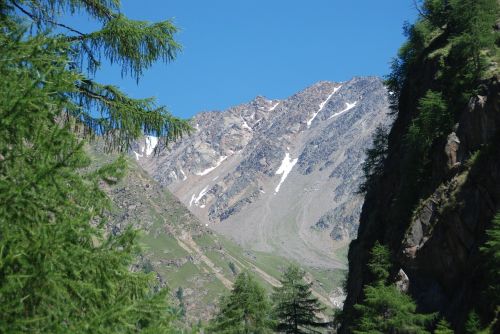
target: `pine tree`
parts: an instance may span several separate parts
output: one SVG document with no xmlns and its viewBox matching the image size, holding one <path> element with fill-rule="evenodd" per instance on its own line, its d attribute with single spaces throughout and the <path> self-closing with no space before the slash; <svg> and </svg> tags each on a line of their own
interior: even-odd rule
<svg viewBox="0 0 500 334">
<path fill-rule="evenodd" d="M 454 332 L 450 327 L 450 325 L 446 320 L 442 319 L 438 322 L 435 332 L 434 330 L 434 334 L 454 334 Z"/>
<path fill-rule="evenodd" d="M 385 160 L 387 156 L 388 148 L 388 138 L 387 129 L 381 126 L 378 126 L 375 131 L 373 138 L 372 147 L 365 151 L 366 157 L 365 161 L 363 163 L 362 168 L 364 176 L 364 180 L 360 186 L 358 193 L 365 193 L 374 186 L 374 185 L 382 175 Z"/>
<path fill-rule="evenodd" d="M 312 295 L 311 287 L 312 283 L 306 283 L 304 280 L 305 273 L 295 265 L 291 265 L 284 273 L 280 281 L 282 286 L 274 288 L 274 292 L 272 298 L 274 302 L 274 313 L 277 319 L 277 331 L 285 333 L 320 333 L 315 329 L 329 326 L 328 323 L 322 322 L 318 315 L 324 310 L 317 298 Z"/>
<path fill-rule="evenodd" d="M 125 174 L 126 160 L 122 157 L 110 164 L 93 171 L 87 168 L 91 162 L 84 149 L 85 141 L 78 130 L 84 128 L 84 134 L 102 134 L 123 150 L 145 130 L 165 137 L 164 142 L 180 135 L 189 126 L 159 108 L 153 109 L 152 101 L 130 99 L 115 88 L 95 83 L 82 73 L 76 61 L 79 57 L 88 59 L 94 71 L 99 67 L 95 57 L 99 50 L 138 77 L 154 60 L 166 57 L 173 51 L 170 32 L 150 25 L 127 20 L 117 13 L 118 1 L 50 0 L 44 1 L 0 1 L 0 133 L 0 333 L 171 333 L 171 309 L 167 303 L 166 290 L 158 291 L 155 276 L 141 272 L 130 272 L 130 268 L 138 253 L 135 232 L 129 229 L 118 235 L 106 235 L 103 228 L 105 224 L 104 211 L 110 207 L 109 200 L 100 187 L 104 183 L 112 184 Z M 56 23 L 56 16 L 65 10 L 72 12 L 86 11 L 106 24 L 107 30 L 77 37 L 47 32 L 49 28 L 62 27 Z M 22 18 L 23 14 L 32 20 L 31 29 Z M 129 29 L 119 28 L 115 24 L 125 24 Z"/>
<path fill-rule="evenodd" d="M 500 305 L 500 283 L 498 279 L 500 276 L 500 212 L 493 219 L 491 228 L 486 231 L 487 239 L 483 247 L 481 247 L 481 252 L 483 253 L 488 270 L 488 280 L 490 283 L 488 287 L 488 294 L 491 300 L 492 305 Z"/>
<path fill-rule="evenodd" d="M 368 267 L 370 271 L 373 275 L 375 279 L 375 281 L 380 283 L 385 284 L 389 277 L 391 264 L 390 257 L 390 253 L 387 247 L 383 245 L 377 240 L 374 245 L 370 252 L 370 259 L 368 262 Z"/>
<path fill-rule="evenodd" d="M 486 267 L 486 274 L 485 276 L 487 284 L 486 288 L 488 307 L 493 315 L 493 319 L 482 319 L 489 322 L 488 328 L 483 332 L 488 333 L 490 328 L 492 332 L 498 332 L 500 329 L 500 283 L 498 278 L 500 277 L 500 212 L 493 218 L 491 227 L 486 232 L 487 239 L 483 247 L 480 248 L 485 260 L 484 264 Z M 465 327 L 478 328 L 480 327 L 480 320 L 476 312 L 472 311 Z"/>
<path fill-rule="evenodd" d="M 473 310 L 469 313 L 465 326 L 465 333 L 468 334 L 476 334 L 480 332 L 481 328 L 481 323 L 478 314 Z"/>
<path fill-rule="evenodd" d="M 368 265 L 375 279 L 375 283 L 366 285 L 364 289 L 364 298 L 363 302 L 354 306 L 358 314 L 355 327 L 352 333 L 361 334 L 389 333 L 400 334 L 421 334 L 430 333 L 424 327 L 434 319 L 434 314 L 420 314 L 416 312 L 416 306 L 411 297 L 401 292 L 393 285 L 387 285 L 387 281 L 391 264 L 390 259 L 390 253 L 386 247 L 377 242 L 374 246 L 371 252 L 371 258 Z"/>
<path fill-rule="evenodd" d="M 270 317 L 270 304 L 264 290 L 247 271 L 238 274 L 230 295 L 222 298 L 219 312 L 209 326 L 208 331 L 212 333 L 252 333 L 259 334 L 272 332 L 273 321 Z"/>
</svg>

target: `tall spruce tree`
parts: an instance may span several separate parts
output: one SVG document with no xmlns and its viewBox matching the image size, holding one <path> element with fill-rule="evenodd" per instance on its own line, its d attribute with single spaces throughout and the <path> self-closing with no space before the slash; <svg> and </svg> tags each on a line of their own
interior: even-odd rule
<svg viewBox="0 0 500 334">
<path fill-rule="evenodd" d="M 441 319 L 438 323 L 436 328 L 434 332 L 434 334 L 454 334 L 454 331 L 450 328 L 450 324 L 446 321 L 447 320 Z"/>
<path fill-rule="evenodd" d="M 365 150 L 366 158 L 362 165 L 364 179 L 357 192 L 362 194 L 368 192 L 379 180 L 383 173 L 384 164 L 388 151 L 388 130 L 380 125 L 376 129 L 372 139 L 372 147 Z"/>
<path fill-rule="evenodd" d="M 391 263 L 389 250 L 377 241 L 371 252 L 371 257 L 368 266 L 374 278 L 374 283 L 365 286 L 364 291 L 365 296 L 363 302 L 354 306 L 358 314 L 355 327 L 352 333 L 361 334 L 385 334 L 389 333 L 394 334 L 420 334 L 431 333 L 426 330 L 426 326 L 434 319 L 435 314 L 420 314 L 416 312 L 416 306 L 411 297 L 399 291 L 394 285 L 388 284 L 387 280 L 389 276 Z"/>
<path fill-rule="evenodd" d="M 306 283 L 304 280 L 305 273 L 297 266 L 291 264 L 284 273 L 280 281 L 282 286 L 274 288 L 274 292 L 272 298 L 274 302 L 274 313 L 277 319 L 277 324 L 276 328 L 278 332 L 289 333 L 320 333 L 317 329 L 329 326 L 328 322 L 323 322 L 318 316 L 324 309 L 317 298 L 312 295 L 311 287 L 312 283 Z"/>
<path fill-rule="evenodd" d="M 273 322 L 270 316 L 270 310 L 271 306 L 264 290 L 247 271 L 238 274 L 230 295 L 222 299 L 219 312 L 209 326 L 208 331 L 212 333 L 226 333 L 237 334 L 242 333 L 263 334 L 272 332 Z"/>
<path fill-rule="evenodd" d="M 83 148 L 85 141 L 81 135 L 100 134 L 109 139 L 110 146 L 124 149 L 144 131 L 164 137 L 163 142 L 174 139 L 189 128 L 186 123 L 173 117 L 162 108 L 155 107 L 153 100 L 136 100 L 128 97 L 116 88 L 96 83 L 88 76 L 98 69 L 100 54 L 123 67 L 124 73 L 130 73 L 136 78 L 157 59 L 171 60 L 178 48 L 172 38 L 175 28 L 168 22 L 153 24 L 128 20 L 120 14 L 117 0 L 77 0 L 15 1 L 0 1 L 0 140 L 0 333 L 171 333 L 171 314 L 164 290 L 157 293 L 155 275 L 131 272 L 130 268 L 138 251 L 135 232 L 129 229 L 118 235 L 105 235 L 103 213 L 111 204 L 99 185 L 117 181 L 125 172 L 126 162 L 123 157 L 95 171 L 87 172 L 90 161 Z M 86 12 L 105 26 L 99 31 L 85 35 L 57 22 L 58 15 L 66 12 Z M 81 68 L 82 61 L 88 62 L 90 71 L 83 75 Z"/>
</svg>

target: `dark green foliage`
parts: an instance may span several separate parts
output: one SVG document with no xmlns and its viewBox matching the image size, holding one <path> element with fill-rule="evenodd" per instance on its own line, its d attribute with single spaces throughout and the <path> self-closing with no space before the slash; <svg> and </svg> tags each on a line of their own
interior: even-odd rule
<svg viewBox="0 0 500 334">
<path fill-rule="evenodd" d="M 422 333 L 431 333 L 426 330 L 426 326 L 434 319 L 434 314 L 420 314 L 416 312 L 416 306 L 411 297 L 401 292 L 393 285 L 386 285 L 386 281 L 389 275 L 390 261 L 389 253 L 388 249 L 377 242 L 371 252 L 371 257 L 368 266 L 372 273 L 376 278 L 375 283 L 366 285 L 364 289 L 364 299 L 362 303 L 354 305 L 357 315 L 356 324 L 353 333 L 361 334 L 364 333 L 379 334 L 392 333 L 396 334 L 403 333 L 413 334 Z"/>
<path fill-rule="evenodd" d="M 486 231 L 487 238 L 484 246 L 480 249 L 483 255 L 484 261 L 486 268 L 486 279 L 487 285 L 485 288 L 485 292 L 487 296 L 488 307 L 493 315 L 493 319 L 484 320 L 490 323 L 489 327 L 493 327 L 498 330 L 500 327 L 500 279 L 499 281 L 500 273 L 500 213 L 497 213 L 493 219 L 491 228 Z M 476 313 L 473 311 L 469 316 L 467 327 L 477 323 L 476 327 L 479 326 L 479 319 Z"/>
<path fill-rule="evenodd" d="M 179 287 L 175 293 L 176 297 L 177 298 L 179 302 L 180 314 L 181 317 L 184 317 L 186 313 L 186 308 L 184 298 L 184 292 L 182 287 Z"/>
<path fill-rule="evenodd" d="M 432 26 L 444 29 L 445 25 L 447 22 L 447 17 L 449 13 L 450 8 L 448 0 L 425 0 L 422 5 L 422 14 L 425 18 L 425 19 L 429 21 Z"/>
<path fill-rule="evenodd" d="M 496 22 L 499 13 L 498 2 L 495 0 L 451 0 L 450 23 L 450 27 L 452 47 L 450 51 L 449 60 L 450 65 L 453 66 L 453 79 L 458 80 L 458 86 L 463 86 L 469 89 L 476 88 L 469 85 L 478 80 L 486 69 L 488 64 L 482 51 L 494 48 L 495 38 L 495 33 L 492 28 Z M 463 65 L 459 67 L 453 65 Z"/>
<path fill-rule="evenodd" d="M 145 132 L 160 137 L 160 143 L 164 145 L 191 129 L 187 122 L 175 118 L 162 106 L 156 106 L 154 99 L 134 99 L 121 92 L 117 87 L 97 83 L 89 75 L 93 75 L 101 66 L 100 59 L 104 58 L 121 67 L 123 76 L 129 74 L 137 79 L 157 60 L 172 61 L 180 47 L 173 38 L 177 30 L 171 21 L 153 23 L 131 20 L 119 13 L 119 0 L 109 0 L 90 1 L 84 0 L 52 0 L 38 1 L 28 0 L 22 1 L 6 0 L 0 10 L 3 17 L 18 19 L 16 14 L 31 23 L 31 35 L 45 33 L 47 38 L 59 41 L 62 48 L 58 51 L 66 54 L 69 68 L 80 70 L 87 63 L 88 76 L 81 72 L 72 80 L 76 88 L 66 93 L 74 103 L 75 108 L 67 108 L 63 111 L 85 125 L 86 135 L 96 134 L 103 135 L 108 140 L 109 148 L 124 150 L 128 149 L 131 143 Z M 83 33 L 72 27 L 58 23 L 59 18 L 66 13 L 70 14 L 85 12 L 101 25 L 101 29 L 90 33 Z"/>
<path fill-rule="evenodd" d="M 382 175 L 384 166 L 385 159 L 387 158 L 388 148 L 388 138 L 387 129 L 379 125 L 374 132 L 372 147 L 365 151 L 366 157 L 362 167 L 364 178 L 364 182 L 360 186 L 358 193 L 366 193 L 368 190 L 373 188 Z"/>
<path fill-rule="evenodd" d="M 292 265 L 286 269 L 280 281 L 282 286 L 274 288 L 274 292 L 272 298 L 274 302 L 274 313 L 277 319 L 277 331 L 285 333 L 318 333 L 316 329 L 328 326 L 329 324 L 322 321 L 317 315 L 324 310 L 317 298 L 312 295 L 311 288 L 312 283 L 306 283 L 303 278 L 306 273 L 296 266 Z"/>
<path fill-rule="evenodd" d="M 500 282 L 498 278 L 500 277 L 500 212 L 494 218 L 492 222 L 492 227 L 486 231 L 487 240 L 481 250 L 484 255 L 484 258 L 487 264 L 488 270 L 488 275 L 490 284 L 488 287 L 488 294 L 491 299 L 493 305 L 500 305 Z"/>
<path fill-rule="evenodd" d="M 446 320 L 442 319 L 438 322 L 435 332 L 434 330 L 434 334 L 454 334 L 454 332 L 450 327 L 450 325 Z"/>
<path fill-rule="evenodd" d="M 390 253 L 387 247 L 382 245 L 378 242 L 377 240 L 370 253 L 370 259 L 368 263 L 368 266 L 376 281 L 381 283 L 385 283 L 389 276 L 389 271 L 391 266 L 390 257 Z"/>
<path fill-rule="evenodd" d="M 228 265 L 233 275 L 236 276 L 238 274 L 238 270 L 236 266 L 233 262 L 229 262 L 229 264 Z"/>
<path fill-rule="evenodd" d="M 474 310 L 469 313 L 466 324 L 465 325 L 465 333 L 468 334 L 476 334 L 480 332 L 481 328 L 481 323 L 478 315 Z"/>
<path fill-rule="evenodd" d="M 109 199 L 101 189 L 101 185 L 116 183 L 126 172 L 126 159 L 122 157 L 96 171 L 89 171 L 90 160 L 84 149 L 81 120 L 94 120 L 91 109 L 78 102 L 83 95 L 80 84 L 89 81 L 80 71 L 75 61 L 75 43 L 68 36 L 45 34 L 43 28 L 55 27 L 56 14 L 68 11 L 87 11 L 90 15 L 105 20 L 118 9 L 118 1 L 0 1 L 0 125 L 0 333 L 171 333 L 172 311 L 167 301 L 167 291 L 158 289 L 155 273 L 130 272 L 139 252 L 136 232 L 128 228 L 118 235 L 104 233 L 104 212 L 110 208 Z M 138 101 L 123 96 L 130 108 L 113 116 L 102 115 L 117 126 L 106 135 L 114 136 L 123 144 L 141 134 L 134 130 L 169 126 L 169 118 L 146 110 Z M 128 37 L 117 34 L 113 43 L 122 45 L 126 50 L 120 57 L 131 57 L 136 61 L 133 49 L 141 46 L 131 44 Z M 17 15 L 26 14 L 33 20 L 34 31 L 30 34 Z M 117 108 L 117 102 L 101 96 L 88 97 Z M 168 43 L 168 36 L 160 37 L 157 43 Z M 170 136 L 180 135 L 174 132 L 165 135 Z M 151 60 L 145 59 L 145 66 Z"/>
<path fill-rule="evenodd" d="M 378 284 L 366 286 L 364 290 L 365 296 L 363 303 L 355 305 L 355 308 L 359 314 L 353 333 L 361 334 L 362 333 L 406 333 L 410 334 L 425 333 L 431 333 L 425 329 L 425 326 L 431 322 L 434 316 L 432 315 L 420 314 L 416 312 L 416 306 L 410 296 L 402 293 L 394 286 L 388 286 L 378 283 Z"/>
<path fill-rule="evenodd" d="M 418 185 L 426 181 L 427 172 L 429 171 L 430 156 L 431 146 L 435 140 L 442 137 L 451 132 L 453 124 L 453 118 L 441 93 L 430 90 L 419 100 L 418 114 L 414 119 L 409 127 L 408 131 L 404 138 L 404 143 L 407 150 L 407 155 L 405 165 L 413 177 L 407 179 L 408 191 L 414 190 Z"/>
<path fill-rule="evenodd" d="M 230 295 L 222 299 L 220 303 L 220 310 L 209 326 L 208 332 L 213 333 L 252 333 L 259 334 L 272 332 L 273 322 L 270 316 L 270 311 L 271 307 L 264 290 L 248 272 L 242 272 L 237 277 Z"/>
<path fill-rule="evenodd" d="M 434 139 L 444 135 L 450 130 L 453 124 L 453 120 L 452 117 L 448 111 L 447 104 L 443 98 L 442 93 L 436 92 L 429 90 L 419 101 L 418 112 L 418 116 L 416 117 L 408 130 L 408 133 L 405 139 L 409 147 L 417 151 L 416 154 L 425 155 L 427 152 Z"/>
</svg>

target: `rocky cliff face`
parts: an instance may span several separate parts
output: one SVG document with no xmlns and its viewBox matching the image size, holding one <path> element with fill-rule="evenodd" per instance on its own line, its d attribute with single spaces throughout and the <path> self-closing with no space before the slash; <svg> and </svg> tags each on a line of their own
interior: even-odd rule
<svg viewBox="0 0 500 334">
<path fill-rule="evenodd" d="M 206 225 L 247 247 L 259 251 L 272 251 L 289 258 L 326 268 L 342 267 L 342 263 L 334 253 L 356 235 L 359 215 L 363 199 L 355 193 L 360 181 L 364 150 L 371 142 L 371 136 L 377 125 L 389 125 L 387 91 L 379 78 L 355 78 L 344 83 L 320 82 L 284 100 L 271 100 L 261 97 L 222 112 L 205 112 L 194 116 L 193 123 L 196 131 L 156 157 L 151 152 L 151 138 L 136 148 L 135 155 L 139 162 L 156 180 L 165 185 Z"/>
<path fill-rule="evenodd" d="M 492 316 L 486 306 L 488 297 L 483 294 L 486 284 L 479 249 L 485 239 L 485 231 L 490 225 L 493 216 L 500 208 L 500 111 L 499 101 L 500 85 L 497 77 L 484 81 L 479 95 L 471 97 L 468 104 L 456 118 L 458 122 L 453 129 L 431 148 L 431 173 L 421 192 L 423 196 L 414 209 L 405 213 L 399 212 L 397 204 L 408 190 L 403 187 L 404 181 L 401 161 L 406 149 L 401 139 L 417 113 L 415 98 L 432 85 L 433 69 L 432 63 L 423 63 L 420 73 L 412 73 L 401 94 L 399 113 L 389 136 L 389 150 L 384 173 L 376 188 L 368 192 L 362 211 L 358 238 L 352 242 L 349 252 L 349 277 L 347 287 L 348 293 L 344 311 L 347 317 L 341 332 L 348 333 L 354 305 L 362 300 L 362 289 L 371 279 L 367 264 L 369 252 L 377 240 L 389 247 L 393 256 L 393 281 L 413 296 L 421 312 L 440 312 L 460 333 L 469 312 L 474 308 L 478 313 Z"/>
</svg>

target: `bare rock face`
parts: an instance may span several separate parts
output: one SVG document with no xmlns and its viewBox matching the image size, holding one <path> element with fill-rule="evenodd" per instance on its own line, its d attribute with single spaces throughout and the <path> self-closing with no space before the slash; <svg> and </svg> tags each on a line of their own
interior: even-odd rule
<svg viewBox="0 0 500 334">
<path fill-rule="evenodd" d="M 400 269 L 397 274 L 396 277 L 395 285 L 397 289 L 401 292 L 405 293 L 408 292 L 409 288 L 409 279 L 405 272 L 404 273 L 403 269 Z"/>
<path fill-rule="evenodd" d="M 272 100 L 262 97 L 222 112 L 202 112 L 193 118 L 194 134 L 183 139 L 158 156 L 151 155 L 147 141 L 139 146 L 146 153 L 136 152 L 137 161 L 158 181 L 167 187 L 206 225 L 255 251 L 273 251 L 283 256 L 327 268 L 344 266 L 333 256 L 336 249 L 355 236 L 363 198 L 355 194 L 360 182 L 364 150 L 370 146 L 372 134 L 377 126 L 389 124 L 387 92 L 381 80 L 371 76 L 340 83 L 319 82 L 284 100 Z"/>
<path fill-rule="evenodd" d="M 355 304 L 363 299 L 363 286 L 371 281 L 367 265 L 370 251 L 376 240 L 383 241 L 389 248 L 394 257 L 394 269 L 402 268 L 399 272 L 392 272 L 391 280 L 403 291 L 407 291 L 414 299 L 422 312 L 438 312 L 448 319 L 454 328 L 463 328 L 469 312 L 474 309 L 480 312 L 486 312 L 483 306 L 488 298 L 483 292 L 487 285 L 484 262 L 480 250 L 485 241 L 485 232 L 491 225 L 492 218 L 500 209 L 500 99 L 500 83 L 496 76 L 485 82 L 483 95 L 473 96 L 457 117 L 458 122 L 453 130 L 431 148 L 432 178 L 428 181 L 426 195 L 421 198 L 408 216 L 404 216 L 395 209 L 395 199 L 404 195 L 406 189 L 400 186 L 402 180 L 400 164 L 405 148 L 400 139 L 405 133 L 415 105 L 410 98 L 400 99 L 400 113 L 389 135 L 389 152 L 384 175 L 377 188 L 368 193 L 362 210 L 357 240 L 352 241 L 349 252 L 349 275 L 344 313 L 353 312 Z M 340 332 L 349 333 L 350 324 L 346 323 Z M 426 89 L 423 84 L 419 88 Z"/>
</svg>

